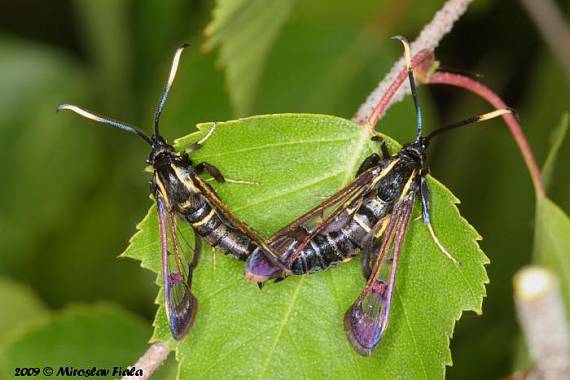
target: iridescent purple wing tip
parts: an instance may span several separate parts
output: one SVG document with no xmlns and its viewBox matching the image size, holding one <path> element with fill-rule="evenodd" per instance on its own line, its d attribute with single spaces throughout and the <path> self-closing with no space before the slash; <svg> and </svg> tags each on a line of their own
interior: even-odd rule
<svg viewBox="0 0 570 380">
<path fill-rule="evenodd" d="M 263 252 L 258 249 L 251 254 L 246 261 L 244 268 L 244 275 L 247 280 L 252 282 L 263 283 L 270 279 L 277 278 L 281 277 L 281 269 L 273 265 Z"/>
<path fill-rule="evenodd" d="M 193 323 L 198 304 L 196 299 L 191 292 L 184 279 L 179 273 L 172 273 L 169 277 L 165 291 L 165 304 L 169 325 L 172 335 L 175 340 L 181 340 L 188 332 Z"/>
<path fill-rule="evenodd" d="M 384 298 L 386 287 L 382 281 L 373 289 L 368 290 L 360 297 L 356 301 L 347 311 L 344 318 L 344 325 L 346 334 L 349 341 L 355 350 L 360 354 L 364 356 L 370 356 L 379 344 L 383 336 L 387 322 L 389 313 L 389 303 L 386 303 Z"/>
</svg>

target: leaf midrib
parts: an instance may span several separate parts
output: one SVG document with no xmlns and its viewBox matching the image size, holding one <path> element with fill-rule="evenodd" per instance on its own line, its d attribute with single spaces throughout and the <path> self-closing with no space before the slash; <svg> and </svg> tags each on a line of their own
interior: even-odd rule
<svg viewBox="0 0 570 380">
<path fill-rule="evenodd" d="M 403 318 L 412 338 L 414 349 L 416 352 L 419 359 L 424 376 L 425 379 L 429 379 L 425 363 L 424 364 L 423 356 L 418 346 L 416 336 L 412 327 L 409 320 L 408 315 L 406 311 L 405 303 L 403 298 L 395 288 L 394 290 L 395 295 L 397 299 L 398 298 L 401 305 L 402 313 Z"/>
<path fill-rule="evenodd" d="M 223 153 L 217 153 L 205 154 L 199 157 L 203 159 L 211 157 L 217 158 L 230 155 L 241 153 L 247 153 L 256 151 L 282 147 L 283 146 L 289 146 L 307 144 L 320 144 L 325 143 L 344 142 L 350 140 L 350 136 L 345 137 L 333 139 L 327 139 L 305 140 L 282 142 L 272 144 L 268 144 L 236 150 L 230 151 L 226 151 Z"/>
<path fill-rule="evenodd" d="M 294 308 L 302 285 L 305 281 L 307 275 L 302 275 L 295 288 L 287 309 L 281 321 L 272 346 L 260 371 L 258 379 L 261 379 L 273 357 L 273 354 L 282 335 L 285 327 L 289 320 L 291 313 Z M 358 164 L 358 160 L 366 145 L 367 140 L 371 135 L 369 129 L 361 127 L 358 139 L 347 164 L 341 184 L 341 186 L 345 186 L 351 180 L 356 169 L 356 165 Z"/>
<path fill-rule="evenodd" d="M 307 189 L 311 187 L 319 184 L 326 181 L 339 175 L 342 171 L 338 172 L 334 172 L 330 173 L 323 177 L 320 177 L 314 181 L 305 183 L 301 186 L 294 188 L 289 188 L 282 192 L 277 192 L 267 197 L 258 199 L 253 202 L 247 204 L 243 206 L 239 207 L 232 208 L 233 212 L 241 211 L 249 209 L 258 205 L 272 200 L 278 198 L 280 198 L 287 195 L 296 193 L 302 190 Z"/>
<path fill-rule="evenodd" d="M 331 284 L 331 287 L 333 294 L 335 300 L 339 309 L 339 311 L 342 307 L 342 305 L 339 298 L 337 290 L 337 287 L 334 275 L 329 271 L 328 274 L 328 278 Z M 356 359 L 357 355 L 356 351 L 352 350 L 351 349 L 351 353 L 350 358 L 355 370 L 355 373 L 358 378 L 358 379 L 362 379 L 362 377 L 360 373 L 360 368 Z"/>
<path fill-rule="evenodd" d="M 301 285 L 305 282 L 306 276 L 302 276 L 298 282 L 294 290 L 291 300 L 282 320 L 279 325 L 279 327 L 270 351 L 262 367 L 259 375 L 257 379 L 261 379 L 271 360 L 276 347 L 280 339 L 284 329 L 294 308 L 297 299 L 301 288 Z"/>
</svg>

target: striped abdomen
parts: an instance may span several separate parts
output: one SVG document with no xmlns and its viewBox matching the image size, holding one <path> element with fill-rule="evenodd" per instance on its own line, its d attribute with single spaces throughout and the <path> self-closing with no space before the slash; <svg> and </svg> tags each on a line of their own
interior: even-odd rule
<svg viewBox="0 0 570 380">
<path fill-rule="evenodd" d="M 355 212 L 350 215 L 344 209 L 338 216 L 323 232 L 316 235 L 310 240 L 290 266 L 294 274 L 310 273 L 328 268 L 342 261 L 348 260 L 357 254 L 368 234 L 376 223 L 388 214 L 393 206 L 393 202 L 386 202 L 379 199 L 375 191 L 370 197 L 366 197 Z M 287 250 L 288 255 L 292 254 L 298 245 L 296 241 L 291 243 Z M 358 199 L 354 202 L 360 203 Z"/>
<path fill-rule="evenodd" d="M 393 165 L 385 165 L 373 187 L 359 199 L 355 199 L 345 210 L 341 211 L 335 220 L 331 222 L 323 232 L 318 234 L 309 241 L 300 253 L 297 258 L 293 258 L 290 267 L 295 274 L 309 273 L 325 269 L 341 261 L 347 260 L 356 255 L 358 250 L 365 244 L 365 240 L 374 238 L 369 234 L 379 222 L 391 213 L 393 207 L 402 194 L 414 171 L 414 167 L 403 161 L 384 161 L 388 163 L 393 162 Z M 286 252 L 291 255 L 295 250 Z M 347 210 L 355 210 L 352 214 Z"/>
<path fill-rule="evenodd" d="M 205 197 L 200 194 L 192 194 L 187 204 L 188 206 L 180 209 L 178 212 L 179 216 L 191 225 L 197 233 L 206 239 L 211 246 L 219 248 L 223 252 L 241 260 L 245 260 L 256 247 L 256 244 L 248 237 L 230 223 L 219 211 L 212 207 Z"/>
</svg>

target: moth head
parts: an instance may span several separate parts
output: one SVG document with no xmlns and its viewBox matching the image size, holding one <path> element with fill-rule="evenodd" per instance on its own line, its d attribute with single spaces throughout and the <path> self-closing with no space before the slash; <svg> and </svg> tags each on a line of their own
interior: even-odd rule
<svg viewBox="0 0 570 380">
<path fill-rule="evenodd" d="M 159 123 L 162 112 L 175 77 L 182 51 L 190 44 L 182 44 L 177 48 L 173 58 L 168 79 L 158 104 L 153 120 L 153 136 L 151 137 L 141 129 L 129 125 L 125 123 L 101 116 L 71 104 L 62 104 L 57 107 L 57 111 L 68 110 L 76 113 L 86 118 L 101 124 L 105 124 L 110 126 L 136 135 L 143 139 L 152 149 L 148 162 L 155 167 L 162 162 L 164 158 L 170 158 L 176 155 L 171 145 L 167 144 L 160 134 L 159 129 Z"/>
<path fill-rule="evenodd" d="M 148 163 L 154 167 L 155 169 L 167 163 L 171 162 L 173 158 L 177 155 L 173 147 L 169 144 L 160 136 L 154 138 L 151 152 L 149 156 Z"/>
<path fill-rule="evenodd" d="M 406 144 L 405 144 L 399 152 L 399 156 L 403 158 L 412 160 L 417 162 L 423 167 L 427 159 L 426 156 L 427 144 L 424 143 L 423 139 L 419 139 L 421 140 Z"/>
</svg>

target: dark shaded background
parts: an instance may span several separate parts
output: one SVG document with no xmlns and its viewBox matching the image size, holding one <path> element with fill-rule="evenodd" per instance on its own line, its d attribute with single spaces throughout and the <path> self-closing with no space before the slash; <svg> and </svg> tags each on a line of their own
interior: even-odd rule
<svg viewBox="0 0 570 380">
<path fill-rule="evenodd" d="M 151 321 L 155 310 L 154 276 L 139 268 L 136 262 L 115 258 L 123 250 L 149 205 L 147 177 L 142 171 L 148 148 L 136 138 L 90 125 L 76 118 L 55 116 L 55 105 L 68 101 L 148 129 L 174 46 L 185 40 L 195 45 L 183 59 L 176 84 L 162 122 L 164 133 L 171 139 L 190 133 L 197 122 L 233 119 L 224 83 L 223 71 L 216 63 L 216 52 L 204 53 L 200 47 L 213 4 L 209 1 L 56 1 L 23 0 L 0 2 L 0 167 L 3 174 L 0 190 L 0 275 L 29 285 L 52 310 L 71 303 L 107 300 L 120 304 Z M 531 259 L 534 199 L 529 175 L 507 129 L 498 121 L 484 127 L 467 129 L 440 139 L 431 150 L 432 172 L 462 200 L 461 211 L 485 238 L 480 244 L 492 261 L 488 268 L 490 283 L 482 317 L 467 313 L 458 324 L 452 342 L 454 366 L 448 370 L 448 378 L 496 378 L 510 373 L 519 331 L 513 313 L 511 283 L 512 274 Z M 349 118 L 402 51 L 388 36 L 401 33 L 413 39 L 444 1 L 329 1 L 325 8 L 320 0 L 299 1 L 273 47 L 252 114 L 283 112 L 327 113 Z M 570 90 L 567 77 L 518 1 L 476 1 L 435 53 L 444 66 L 484 75 L 483 80 L 520 113 L 521 123 L 539 162 L 545 159 L 551 133 L 565 111 L 570 110 Z M 420 88 L 429 128 L 490 110 L 487 104 L 457 88 Z M 409 100 L 392 108 L 379 128 L 403 142 L 413 135 L 413 114 Z M 569 170 L 570 146 L 564 145 L 549 196 L 565 210 L 570 210 Z M 558 1 L 564 12 L 569 2 Z"/>
</svg>

